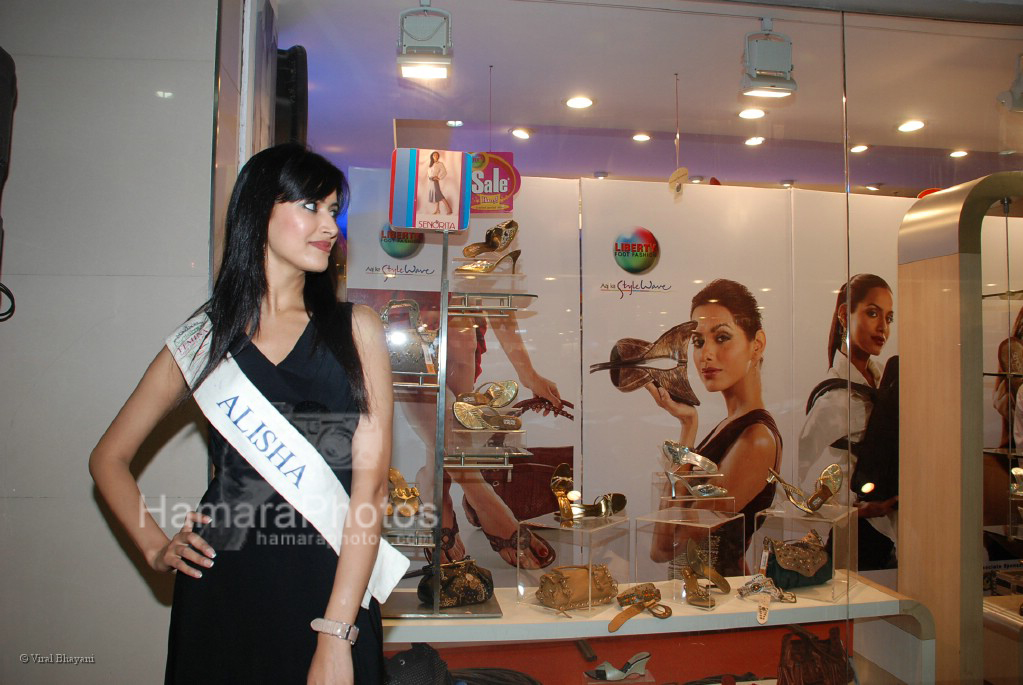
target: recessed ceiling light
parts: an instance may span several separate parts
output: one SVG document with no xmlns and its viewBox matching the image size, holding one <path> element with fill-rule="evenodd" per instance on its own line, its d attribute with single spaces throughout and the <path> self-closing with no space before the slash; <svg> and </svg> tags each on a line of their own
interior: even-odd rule
<svg viewBox="0 0 1023 685">
<path fill-rule="evenodd" d="M 898 130 L 902 132 L 911 132 L 916 131 L 922 129 L 925 125 L 923 121 L 917 120 L 909 120 L 904 122 L 898 126 Z"/>
<path fill-rule="evenodd" d="M 765 139 L 759 136 L 755 136 L 750 138 L 745 141 L 745 144 L 749 146 L 754 146 L 759 145 L 763 143 Z"/>
<path fill-rule="evenodd" d="M 565 103 L 568 107 L 576 109 L 581 109 L 590 107 L 593 103 L 592 99 L 585 96 L 575 96 L 568 99 Z"/>
<path fill-rule="evenodd" d="M 517 138 L 525 140 L 530 138 L 530 131 L 525 128 L 519 127 L 511 130 L 512 135 Z"/>
<path fill-rule="evenodd" d="M 464 124 L 464 122 L 460 120 L 448 120 L 446 123 L 447 126 L 453 128 L 462 127 Z"/>
<path fill-rule="evenodd" d="M 156 97 L 163 99 L 169 99 L 173 98 L 174 94 L 173 92 L 165 91 L 155 91 Z"/>
<path fill-rule="evenodd" d="M 855 153 L 860 153 L 864 152 L 869 149 L 867 145 L 856 145 L 850 148 L 850 152 Z"/>
<path fill-rule="evenodd" d="M 1002 156 L 1008 156 L 1016 154 L 1016 150 L 1010 149 L 1003 149 L 1005 150 L 1000 150 L 998 154 Z"/>
<path fill-rule="evenodd" d="M 702 183 L 704 177 L 700 176 L 690 176 L 689 179 L 692 183 L 697 184 Z"/>
<path fill-rule="evenodd" d="M 949 156 L 953 158 L 959 158 L 967 156 L 968 152 L 964 150 L 957 150 L 950 153 Z"/>
<path fill-rule="evenodd" d="M 762 118 L 765 114 L 764 110 L 757 108 L 750 108 L 744 110 L 739 113 L 739 117 L 746 119 L 757 119 Z"/>
<path fill-rule="evenodd" d="M 795 181 L 792 179 L 787 179 L 789 180 L 784 180 L 780 181 L 781 186 L 784 188 L 791 188 L 794 184 Z"/>
<path fill-rule="evenodd" d="M 649 134 L 641 133 L 637 133 L 631 138 L 635 141 L 640 142 L 648 142 L 651 138 Z"/>
<path fill-rule="evenodd" d="M 879 191 L 884 184 L 880 182 L 872 184 L 866 185 L 865 188 L 869 190 L 874 192 Z"/>
<path fill-rule="evenodd" d="M 609 175 L 607 171 L 598 170 L 593 172 L 593 176 L 597 179 L 605 179 Z"/>
</svg>

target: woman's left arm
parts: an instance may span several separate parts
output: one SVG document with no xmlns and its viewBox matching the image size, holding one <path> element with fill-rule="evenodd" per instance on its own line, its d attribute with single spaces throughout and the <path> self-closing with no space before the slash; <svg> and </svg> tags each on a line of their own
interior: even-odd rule
<svg viewBox="0 0 1023 685">
<path fill-rule="evenodd" d="M 724 476 L 711 482 L 726 488 L 735 499 L 735 510 L 739 511 L 752 501 L 765 487 L 769 468 L 775 468 L 776 455 L 779 450 L 774 434 L 763 424 L 755 424 L 745 429 L 726 454 L 719 466 L 719 470 Z"/>
<path fill-rule="evenodd" d="M 382 325 L 378 315 L 366 306 L 356 305 L 353 310 L 353 335 L 363 368 L 369 412 L 361 415 L 352 443 L 352 483 L 349 512 L 344 522 L 341 550 L 332 591 L 323 618 L 354 625 L 378 553 L 384 508 L 388 490 L 387 477 L 391 456 L 393 401 L 390 364 Z M 351 654 L 351 645 L 348 641 L 319 633 L 317 646 L 309 672 L 308 683 L 354 683 L 354 677 Z"/>
</svg>

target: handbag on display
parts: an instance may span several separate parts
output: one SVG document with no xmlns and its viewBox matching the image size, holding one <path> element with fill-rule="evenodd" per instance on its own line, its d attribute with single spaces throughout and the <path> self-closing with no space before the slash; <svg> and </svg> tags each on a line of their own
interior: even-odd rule
<svg viewBox="0 0 1023 685">
<path fill-rule="evenodd" d="M 450 608 L 484 603 L 494 595 L 494 582 L 490 571 L 477 565 L 475 561 L 468 556 L 460 561 L 440 564 L 440 608 Z M 432 605 L 434 600 L 433 566 L 426 566 L 421 570 L 405 576 L 423 575 L 417 589 L 417 596 L 422 603 Z"/>
<path fill-rule="evenodd" d="M 853 678 L 848 662 L 848 657 L 837 627 L 832 627 L 826 639 L 819 638 L 799 626 L 791 625 L 787 627 L 792 631 L 783 637 L 777 680 L 778 685 L 845 685 Z"/>
<path fill-rule="evenodd" d="M 767 537 L 764 540 L 764 552 L 767 557 L 764 574 L 783 590 L 820 585 L 830 580 L 834 574 L 832 560 L 820 536 L 815 530 L 811 529 L 801 540 L 782 541 Z"/>
<path fill-rule="evenodd" d="M 536 594 L 538 601 L 543 605 L 563 612 L 570 609 L 586 608 L 590 606 L 611 603 L 618 594 L 618 585 L 605 564 L 596 564 L 591 566 L 581 565 L 573 565 L 559 566 L 542 575 Z"/>
<path fill-rule="evenodd" d="M 417 302 L 409 299 L 389 301 L 380 312 L 380 317 L 384 327 L 392 371 L 408 373 L 435 373 L 434 353 L 436 344 L 436 332 L 428 330 L 419 318 L 420 310 Z M 395 324 L 391 319 L 394 314 L 404 309 L 407 313 L 407 325 L 403 327 Z"/>
</svg>

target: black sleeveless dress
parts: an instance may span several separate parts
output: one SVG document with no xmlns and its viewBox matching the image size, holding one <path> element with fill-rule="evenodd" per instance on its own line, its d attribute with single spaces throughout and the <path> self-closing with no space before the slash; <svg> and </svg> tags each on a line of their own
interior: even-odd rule
<svg viewBox="0 0 1023 685">
<path fill-rule="evenodd" d="M 782 439 L 775 422 L 770 413 L 762 409 L 755 409 L 735 419 L 727 424 L 712 438 L 708 435 L 696 448 L 697 452 L 719 465 L 734 444 L 745 430 L 751 426 L 761 424 L 768 428 L 776 440 L 777 450 L 774 468 L 778 469 L 782 447 Z M 774 500 L 776 485 L 765 481 L 764 487 L 739 513 L 744 515 L 745 538 L 744 547 L 748 547 L 750 540 L 754 534 L 755 516 L 759 511 L 769 508 Z"/>
<path fill-rule="evenodd" d="M 214 518 L 212 523 L 194 528 L 217 552 L 214 565 L 199 580 L 180 573 L 176 574 L 165 679 L 166 683 L 243 683 L 304 684 L 319 635 L 310 628 L 310 620 L 324 616 L 339 558 L 311 524 L 285 500 L 214 430 L 211 435 L 210 453 L 216 474 L 202 499 L 200 509 Z M 345 373 L 325 344 L 314 344 L 315 330 L 310 322 L 290 354 L 276 367 L 247 341 L 231 352 L 248 379 L 316 446 L 347 491 L 351 491 L 351 439 L 360 417 Z M 383 682 L 382 629 L 379 606 L 374 599 L 369 609 L 360 609 L 356 623 L 361 632 L 352 651 L 357 684 L 378 685 Z"/>
</svg>

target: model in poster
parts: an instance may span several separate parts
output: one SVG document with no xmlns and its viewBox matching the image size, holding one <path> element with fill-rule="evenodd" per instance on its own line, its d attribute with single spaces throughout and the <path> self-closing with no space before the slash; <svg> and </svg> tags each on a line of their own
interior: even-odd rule
<svg viewBox="0 0 1023 685">
<path fill-rule="evenodd" d="M 882 352 L 891 332 L 894 316 L 892 291 L 885 280 L 875 274 L 857 274 L 839 289 L 831 319 L 827 347 L 828 368 L 827 379 L 844 379 L 876 389 L 882 382 L 882 369 L 876 359 Z M 836 463 L 843 467 L 845 483 L 850 483 L 857 456 L 846 447 L 846 443 L 857 444 L 862 440 L 874 404 L 870 397 L 854 390 L 851 395 L 847 386 L 839 385 L 816 396 L 807 414 L 799 440 L 799 456 L 807 486 L 812 490 L 813 481 L 825 466 Z M 859 519 L 858 562 L 860 571 L 894 567 L 898 496 L 878 501 L 856 501 Z"/>
<path fill-rule="evenodd" d="M 446 165 L 440 160 L 441 155 L 439 151 L 435 151 L 431 153 L 427 173 L 428 179 L 431 184 L 429 192 L 429 201 L 434 204 L 434 214 L 439 214 L 441 205 L 445 207 L 445 214 L 452 215 L 452 209 L 450 203 L 445 197 L 441 189 L 440 183 L 447 175 Z"/>
<path fill-rule="evenodd" d="M 1013 414 L 1018 411 L 1018 396 L 1023 390 L 1023 379 L 1016 377 L 1008 381 L 1004 378 L 997 378 L 993 394 L 993 405 L 1002 418 L 1001 433 L 999 447 L 1019 446 L 1019 439 L 1013 437 Z M 1017 314 L 1008 338 L 999 344 L 998 359 L 998 373 L 1004 373 L 1010 371 L 1017 373 L 1023 372 L 1023 307 Z"/>
<path fill-rule="evenodd" d="M 776 485 L 766 483 L 770 468 L 779 469 L 782 452 L 782 441 L 773 417 L 766 409 L 762 395 L 761 369 L 766 347 L 766 337 L 756 299 L 743 284 L 719 278 L 707 285 L 691 301 L 691 318 L 699 323 L 693 335 L 693 361 L 706 390 L 722 394 L 727 412 L 726 418 L 711 430 L 694 449 L 717 465 L 723 477 L 714 480 L 714 484 L 726 488 L 734 500 L 735 509 L 743 514 L 745 521 L 745 543 L 747 547 L 754 531 L 755 514 L 771 505 Z M 673 401 L 666 390 L 649 384 L 647 388 L 659 406 L 678 419 L 681 425 L 680 444 L 691 447 L 695 444 L 698 428 L 698 412 L 694 406 Z M 669 535 L 655 534 L 651 558 L 656 561 L 668 561 L 678 553 L 678 540 Z M 713 508 L 713 501 L 701 502 L 697 500 L 691 506 Z"/>
<path fill-rule="evenodd" d="M 348 199 L 346 178 L 330 162 L 299 145 L 287 144 L 259 152 L 241 170 L 227 210 L 225 256 L 211 298 L 157 356 L 90 456 L 90 470 L 104 500 L 153 570 L 176 573 L 166 674 L 167 683 L 383 683 L 381 617 L 376 599 L 361 608 L 368 585 L 373 588 L 375 560 L 387 550 L 380 543 L 382 511 L 386 499 L 393 409 L 390 367 L 380 319 L 371 309 L 337 302 L 333 247 L 338 235 L 335 218 Z M 198 404 L 213 422 L 216 408 L 229 413 L 224 433 L 212 428 L 210 453 L 216 472 L 198 508 L 169 540 L 146 508 L 130 467 L 137 450 L 163 417 L 195 389 L 204 390 Z M 350 515 L 338 522 L 331 513 L 287 499 L 260 472 L 245 438 L 258 450 L 284 444 L 285 430 L 272 437 L 252 416 L 288 423 L 280 408 L 331 423 L 337 430 L 326 450 L 322 430 L 315 441 L 296 423 L 303 435 L 268 457 L 283 474 L 286 463 L 325 461 L 324 483 L 335 477 L 350 496 Z M 321 515 L 341 532 L 340 558 L 300 511 Z M 354 644 L 310 626 L 318 618 L 359 628 Z M 239 394 L 212 405 L 206 401 L 224 382 L 222 368 L 243 373 L 222 390 Z M 206 362 L 181 366 L 179 350 L 195 342 L 197 359 L 208 350 Z M 287 473 L 296 490 L 316 481 L 309 471 Z M 242 439 L 228 429 L 246 427 Z M 276 404 L 265 410 L 262 399 Z"/>
</svg>

